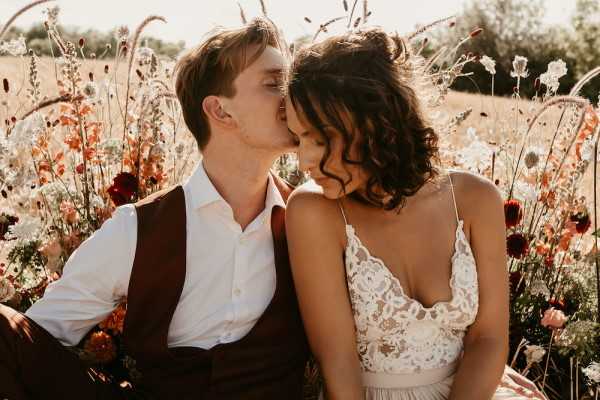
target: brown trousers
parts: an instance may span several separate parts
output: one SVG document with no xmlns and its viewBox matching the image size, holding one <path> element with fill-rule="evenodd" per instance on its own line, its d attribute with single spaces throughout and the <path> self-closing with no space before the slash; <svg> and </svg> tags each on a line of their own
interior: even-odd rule
<svg viewBox="0 0 600 400">
<path fill-rule="evenodd" d="M 36 400 L 41 399 L 55 400 L 86 399 L 95 400 L 123 400 L 130 398 L 116 385 L 106 383 L 97 378 L 95 371 L 79 359 L 77 355 L 64 346 L 47 331 L 23 314 L 16 311 L 9 307 L 0 304 L 0 400 Z"/>
</svg>

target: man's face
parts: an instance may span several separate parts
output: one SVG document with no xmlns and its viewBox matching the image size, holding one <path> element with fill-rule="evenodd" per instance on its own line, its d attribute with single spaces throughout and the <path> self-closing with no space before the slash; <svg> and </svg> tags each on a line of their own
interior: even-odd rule
<svg viewBox="0 0 600 400">
<path fill-rule="evenodd" d="M 239 131 L 240 139 L 250 147 L 259 150 L 273 151 L 282 153 L 292 150 L 295 146 L 293 137 L 288 133 L 283 100 L 280 88 L 283 73 L 287 67 L 287 61 L 278 49 L 268 46 L 262 54 L 249 66 L 238 75 L 233 83 L 236 93 L 233 98 L 222 99 L 228 113 L 236 120 Z M 247 53 L 251 55 L 255 48 L 250 48 Z"/>
</svg>

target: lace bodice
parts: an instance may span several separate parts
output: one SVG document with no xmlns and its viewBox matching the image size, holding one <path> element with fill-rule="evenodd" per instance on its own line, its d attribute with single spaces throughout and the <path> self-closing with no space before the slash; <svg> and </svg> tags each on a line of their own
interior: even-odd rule
<svg viewBox="0 0 600 400">
<path fill-rule="evenodd" d="M 354 227 L 346 222 L 347 246 L 345 252 L 345 263 L 349 292 L 355 321 L 359 355 L 364 372 L 408 373 L 444 367 L 457 360 L 463 350 L 463 340 L 466 330 L 475 320 L 478 309 L 478 290 L 476 266 L 472 251 L 463 229 L 464 220 L 458 220 L 455 236 L 454 253 L 451 260 L 452 270 L 449 284 L 451 288 L 452 296 L 451 300 L 438 302 L 431 307 L 426 307 L 416 300 L 406 295 L 399 281 L 379 258 L 372 256 L 356 234 Z"/>
</svg>

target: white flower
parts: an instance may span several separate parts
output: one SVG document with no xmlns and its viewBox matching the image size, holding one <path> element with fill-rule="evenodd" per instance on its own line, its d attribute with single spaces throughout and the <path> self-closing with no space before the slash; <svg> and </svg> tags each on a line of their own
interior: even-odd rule
<svg viewBox="0 0 600 400">
<path fill-rule="evenodd" d="M 14 295 L 16 291 L 15 290 L 14 286 L 12 284 L 8 279 L 4 278 L 0 278 L 0 303 L 6 302 L 10 300 Z"/>
<path fill-rule="evenodd" d="M 27 241 L 34 240 L 40 232 L 42 227 L 39 219 L 27 216 L 21 216 L 19 220 L 16 224 L 10 226 L 7 233 L 5 237 L 10 240 L 15 239 L 18 241 Z"/>
<path fill-rule="evenodd" d="M 543 347 L 536 345 L 527 345 L 524 351 L 525 357 L 526 355 L 527 364 L 530 365 L 534 363 L 539 363 L 543 358 L 546 353 L 546 351 Z"/>
<path fill-rule="evenodd" d="M 587 378 L 596 383 L 600 383 L 600 363 L 596 362 L 592 362 L 588 367 L 582 369 L 583 374 L 586 375 Z"/>
<path fill-rule="evenodd" d="M 548 73 L 549 73 L 558 79 L 566 75 L 568 71 L 566 64 L 561 58 L 557 60 L 549 63 L 548 68 Z"/>
<path fill-rule="evenodd" d="M 7 140 L 9 148 L 14 149 L 22 148 L 31 144 L 35 134 L 37 134 L 46 128 L 46 123 L 43 116 L 38 111 L 26 118 L 18 121 L 10 133 Z"/>
<path fill-rule="evenodd" d="M 7 42 L 0 43 L 0 54 L 7 53 L 13 56 L 19 56 L 23 55 L 27 53 L 27 49 L 25 39 L 23 35 L 20 35 L 18 39 L 14 39 Z"/>
<path fill-rule="evenodd" d="M 547 300 L 550 296 L 550 292 L 546 284 L 543 280 L 538 279 L 532 282 L 529 287 L 529 291 L 531 295 L 543 295 Z"/>
<path fill-rule="evenodd" d="M 526 78 L 529 74 L 528 70 L 526 69 L 528 61 L 529 60 L 525 57 L 516 55 L 513 61 L 513 71 L 511 72 L 511 76 L 516 78 L 518 77 L 522 78 Z"/>
<path fill-rule="evenodd" d="M 568 323 L 556 339 L 556 344 L 559 346 L 574 349 L 580 349 L 589 345 L 594 339 L 594 333 L 598 330 L 599 324 L 593 321 L 583 320 L 579 320 Z"/>
<path fill-rule="evenodd" d="M 549 63 L 547 72 L 540 75 L 540 82 L 548 87 L 549 91 L 554 92 L 558 91 L 559 83 L 559 79 L 567 74 L 567 70 L 566 63 L 561 59 L 554 61 Z"/>
<path fill-rule="evenodd" d="M 482 56 L 484 57 L 481 57 L 480 62 L 490 74 L 494 75 L 496 72 L 495 65 L 496 63 L 493 59 L 486 55 Z"/>
<path fill-rule="evenodd" d="M 542 73 L 539 78 L 540 78 L 540 83 L 543 84 L 549 88 L 547 89 L 551 92 L 555 92 L 558 90 L 559 84 L 558 79 L 554 79 L 554 77 L 547 72 L 546 73 Z"/>
<path fill-rule="evenodd" d="M 484 170 L 491 165 L 493 150 L 489 145 L 478 138 L 475 128 L 472 127 L 468 128 L 466 133 L 468 137 L 469 145 L 465 147 L 456 154 L 456 161 L 463 166 L 471 171 L 478 172 Z"/>
<path fill-rule="evenodd" d="M 523 201 L 537 201 L 538 197 L 538 192 L 535 186 L 521 181 L 515 182 L 513 194 L 516 199 Z"/>
<path fill-rule="evenodd" d="M 153 55 L 154 55 L 154 51 L 151 48 L 142 46 L 143 47 L 139 47 L 136 51 L 135 58 L 138 62 L 142 64 L 146 64 L 150 63 Z"/>
</svg>

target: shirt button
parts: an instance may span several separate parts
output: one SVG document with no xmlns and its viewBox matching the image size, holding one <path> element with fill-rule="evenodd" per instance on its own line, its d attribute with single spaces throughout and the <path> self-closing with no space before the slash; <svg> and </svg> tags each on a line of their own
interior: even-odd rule
<svg viewBox="0 0 600 400">
<path fill-rule="evenodd" d="M 235 288 L 233 292 L 235 296 L 239 296 L 241 294 L 241 290 L 239 288 Z"/>
</svg>

